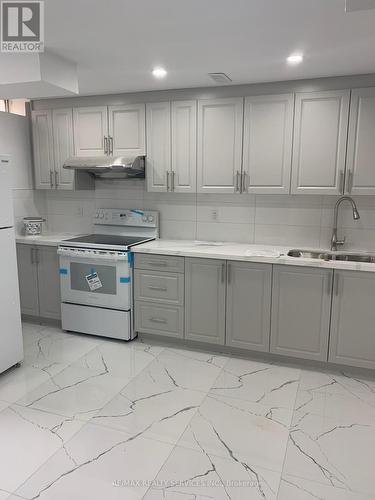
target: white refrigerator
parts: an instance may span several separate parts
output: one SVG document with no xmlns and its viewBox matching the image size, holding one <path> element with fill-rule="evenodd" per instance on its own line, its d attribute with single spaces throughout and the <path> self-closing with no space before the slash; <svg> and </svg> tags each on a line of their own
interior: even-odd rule
<svg viewBox="0 0 375 500">
<path fill-rule="evenodd" d="M 11 166 L 10 157 L 5 155 L 0 155 L 0 373 L 23 360 L 23 347 L 18 280 L 15 239 L 13 208 L 11 184 Z"/>
</svg>

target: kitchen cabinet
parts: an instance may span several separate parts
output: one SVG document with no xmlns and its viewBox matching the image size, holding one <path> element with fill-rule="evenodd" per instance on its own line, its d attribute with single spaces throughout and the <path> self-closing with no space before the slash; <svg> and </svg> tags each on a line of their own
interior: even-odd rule
<svg viewBox="0 0 375 500">
<path fill-rule="evenodd" d="M 322 361 L 327 361 L 330 318 L 332 283 L 332 270 L 328 269 L 298 267 L 294 266 L 274 265 L 273 274 L 271 327 L 271 335 L 270 352 L 277 354 Z"/>
<path fill-rule="evenodd" d="M 108 111 L 106 106 L 99 106 L 97 107 L 91 107 L 73 108 L 73 115 L 74 136 L 75 156 L 102 156 L 108 153 L 109 149 L 108 138 Z"/>
<path fill-rule="evenodd" d="M 290 183 L 292 155 L 293 121 L 294 94 L 283 94 L 279 95 L 270 95 L 245 97 L 244 124 L 243 167 L 243 180 L 242 191 L 248 193 L 277 194 L 290 192 Z"/>
<path fill-rule="evenodd" d="M 132 105 L 108 106 L 108 132 L 111 149 L 111 153 L 115 156 L 122 156 L 129 157 L 142 155 L 146 155 L 145 134 L 145 104 L 136 104 Z"/>
<path fill-rule="evenodd" d="M 146 172 L 147 190 L 151 192 L 168 192 L 170 184 L 171 158 L 171 107 L 170 102 L 162 102 L 160 103 L 150 103 L 146 104 L 146 141 L 147 145 Z"/>
<path fill-rule="evenodd" d="M 196 192 L 196 146 L 197 140 L 196 136 L 197 126 L 197 102 L 193 100 L 191 101 L 178 101 L 172 102 L 171 137 L 172 156 L 171 173 L 171 187 L 174 192 L 191 193 Z"/>
<path fill-rule="evenodd" d="M 192 340 L 216 344 L 225 344 L 225 312 L 226 290 L 226 262 L 222 260 L 191 258 L 185 258 L 185 338 Z"/>
<path fill-rule="evenodd" d="M 197 193 L 231 193 L 240 192 L 241 188 L 242 156 L 243 106 L 243 98 L 224 98 L 198 101 L 197 162 Z"/>
<path fill-rule="evenodd" d="M 295 108 L 291 190 L 292 194 L 306 193 L 339 195 L 343 193 L 344 185 L 350 91 L 346 90 L 296 93 Z"/>
<path fill-rule="evenodd" d="M 41 246 L 37 246 L 26 244 L 17 244 L 17 255 L 19 279 L 20 290 L 21 310 L 22 314 L 32 316 L 50 319 L 60 319 L 61 314 L 60 310 L 61 306 L 60 293 L 59 262 L 56 247 Z"/>
<path fill-rule="evenodd" d="M 52 116 L 52 110 L 44 110 L 42 111 L 32 111 L 32 129 L 33 145 L 34 161 L 35 183 L 36 189 L 51 189 L 54 185 L 54 175 L 55 170 L 53 152 L 53 139 Z"/>
<path fill-rule="evenodd" d="M 375 166 L 374 162 L 375 154 L 375 142 L 374 138 L 375 122 L 375 88 L 352 89 L 351 99 L 347 154 L 346 193 L 354 195 L 371 195 L 375 194 Z"/>
<path fill-rule="evenodd" d="M 375 336 L 374 332 L 375 316 L 374 300 L 375 294 L 375 277 L 374 273 L 338 270 L 334 271 L 334 280 L 331 325 L 331 333 L 329 357 L 330 362 L 365 368 L 375 369 Z"/>
<path fill-rule="evenodd" d="M 271 298 L 272 264 L 264 264 L 241 262 L 233 262 L 227 261 L 227 290 L 226 313 L 226 344 L 230 346 L 265 352 L 269 352 L 270 330 Z"/>
<path fill-rule="evenodd" d="M 56 109 L 52 111 L 53 135 L 54 172 L 52 180 L 56 189 L 65 190 L 69 190 L 74 189 L 74 172 L 63 168 L 63 165 L 66 159 L 74 155 L 73 132 L 73 124 L 72 109 Z"/>
</svg>

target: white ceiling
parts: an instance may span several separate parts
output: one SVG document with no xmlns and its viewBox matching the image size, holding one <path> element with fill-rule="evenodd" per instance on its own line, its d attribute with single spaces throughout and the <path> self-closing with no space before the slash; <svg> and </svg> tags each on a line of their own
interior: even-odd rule
<svg viewBox="0 0 375 500">
<path fill-rule="evenodd" d="M 205 86 L 213 86 L 207 72 L 225 72 L 232 78 L 233 84 L 296 79 L 325 76 L 371 73 L 375 72 L 375 9 L 345 13 L 345 0 L 104 0 L 45 0 L 46 18 L 46 48 L 78 64 L 80 95 L 119 92 Z M 305 61 L 299 66 L 289 67 L 284 59 L 295 50 L 305 53 Z M 151 74 L 151 69 L 159 64 L 168 70 L 168 75 L 163 81 L 156 81 Z"/>
</svg>

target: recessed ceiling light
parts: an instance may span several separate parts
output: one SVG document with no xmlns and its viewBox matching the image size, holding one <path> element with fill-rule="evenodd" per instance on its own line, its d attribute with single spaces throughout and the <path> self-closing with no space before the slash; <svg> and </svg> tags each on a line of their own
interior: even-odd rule
<svg viewBox="0 0 375 500">
<path fill-rule="evenodd" d="M 288 64 L 292 65 L 296 65 L 301 63 L 303 60 L 303 55 L 301 54 L 291 54 L 287 59 Z"/>
<path fill-rule="evenodd" d="M 152 73 L 155 78 L 160 78 L 158 79 L 164 78 L 167 74 L 167 72 L 164 68 L 160 67 L 155 67 L 152 71 Z"/>
</svg>

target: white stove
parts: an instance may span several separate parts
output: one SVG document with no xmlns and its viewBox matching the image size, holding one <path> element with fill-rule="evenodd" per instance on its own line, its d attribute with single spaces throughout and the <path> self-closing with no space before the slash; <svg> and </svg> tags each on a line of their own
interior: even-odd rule
<svg viewBox="0 0 375 500">
<path fill-rule="evenodd" d="M 132 312 L 133 300 L 133 254 L 130 249 L 135 245 L 158 238 L 159 220 L 158 212 L 153 211 L 110 209 L 98 209 L 95 215 L 94 226 L 95 230 L 94 234 L 82 236 L 64 241 L 59 245 L 62 311 L 62 328 L 66 330 L 128 340 L 134 339 L 133 316 Z"/>
</svg>

